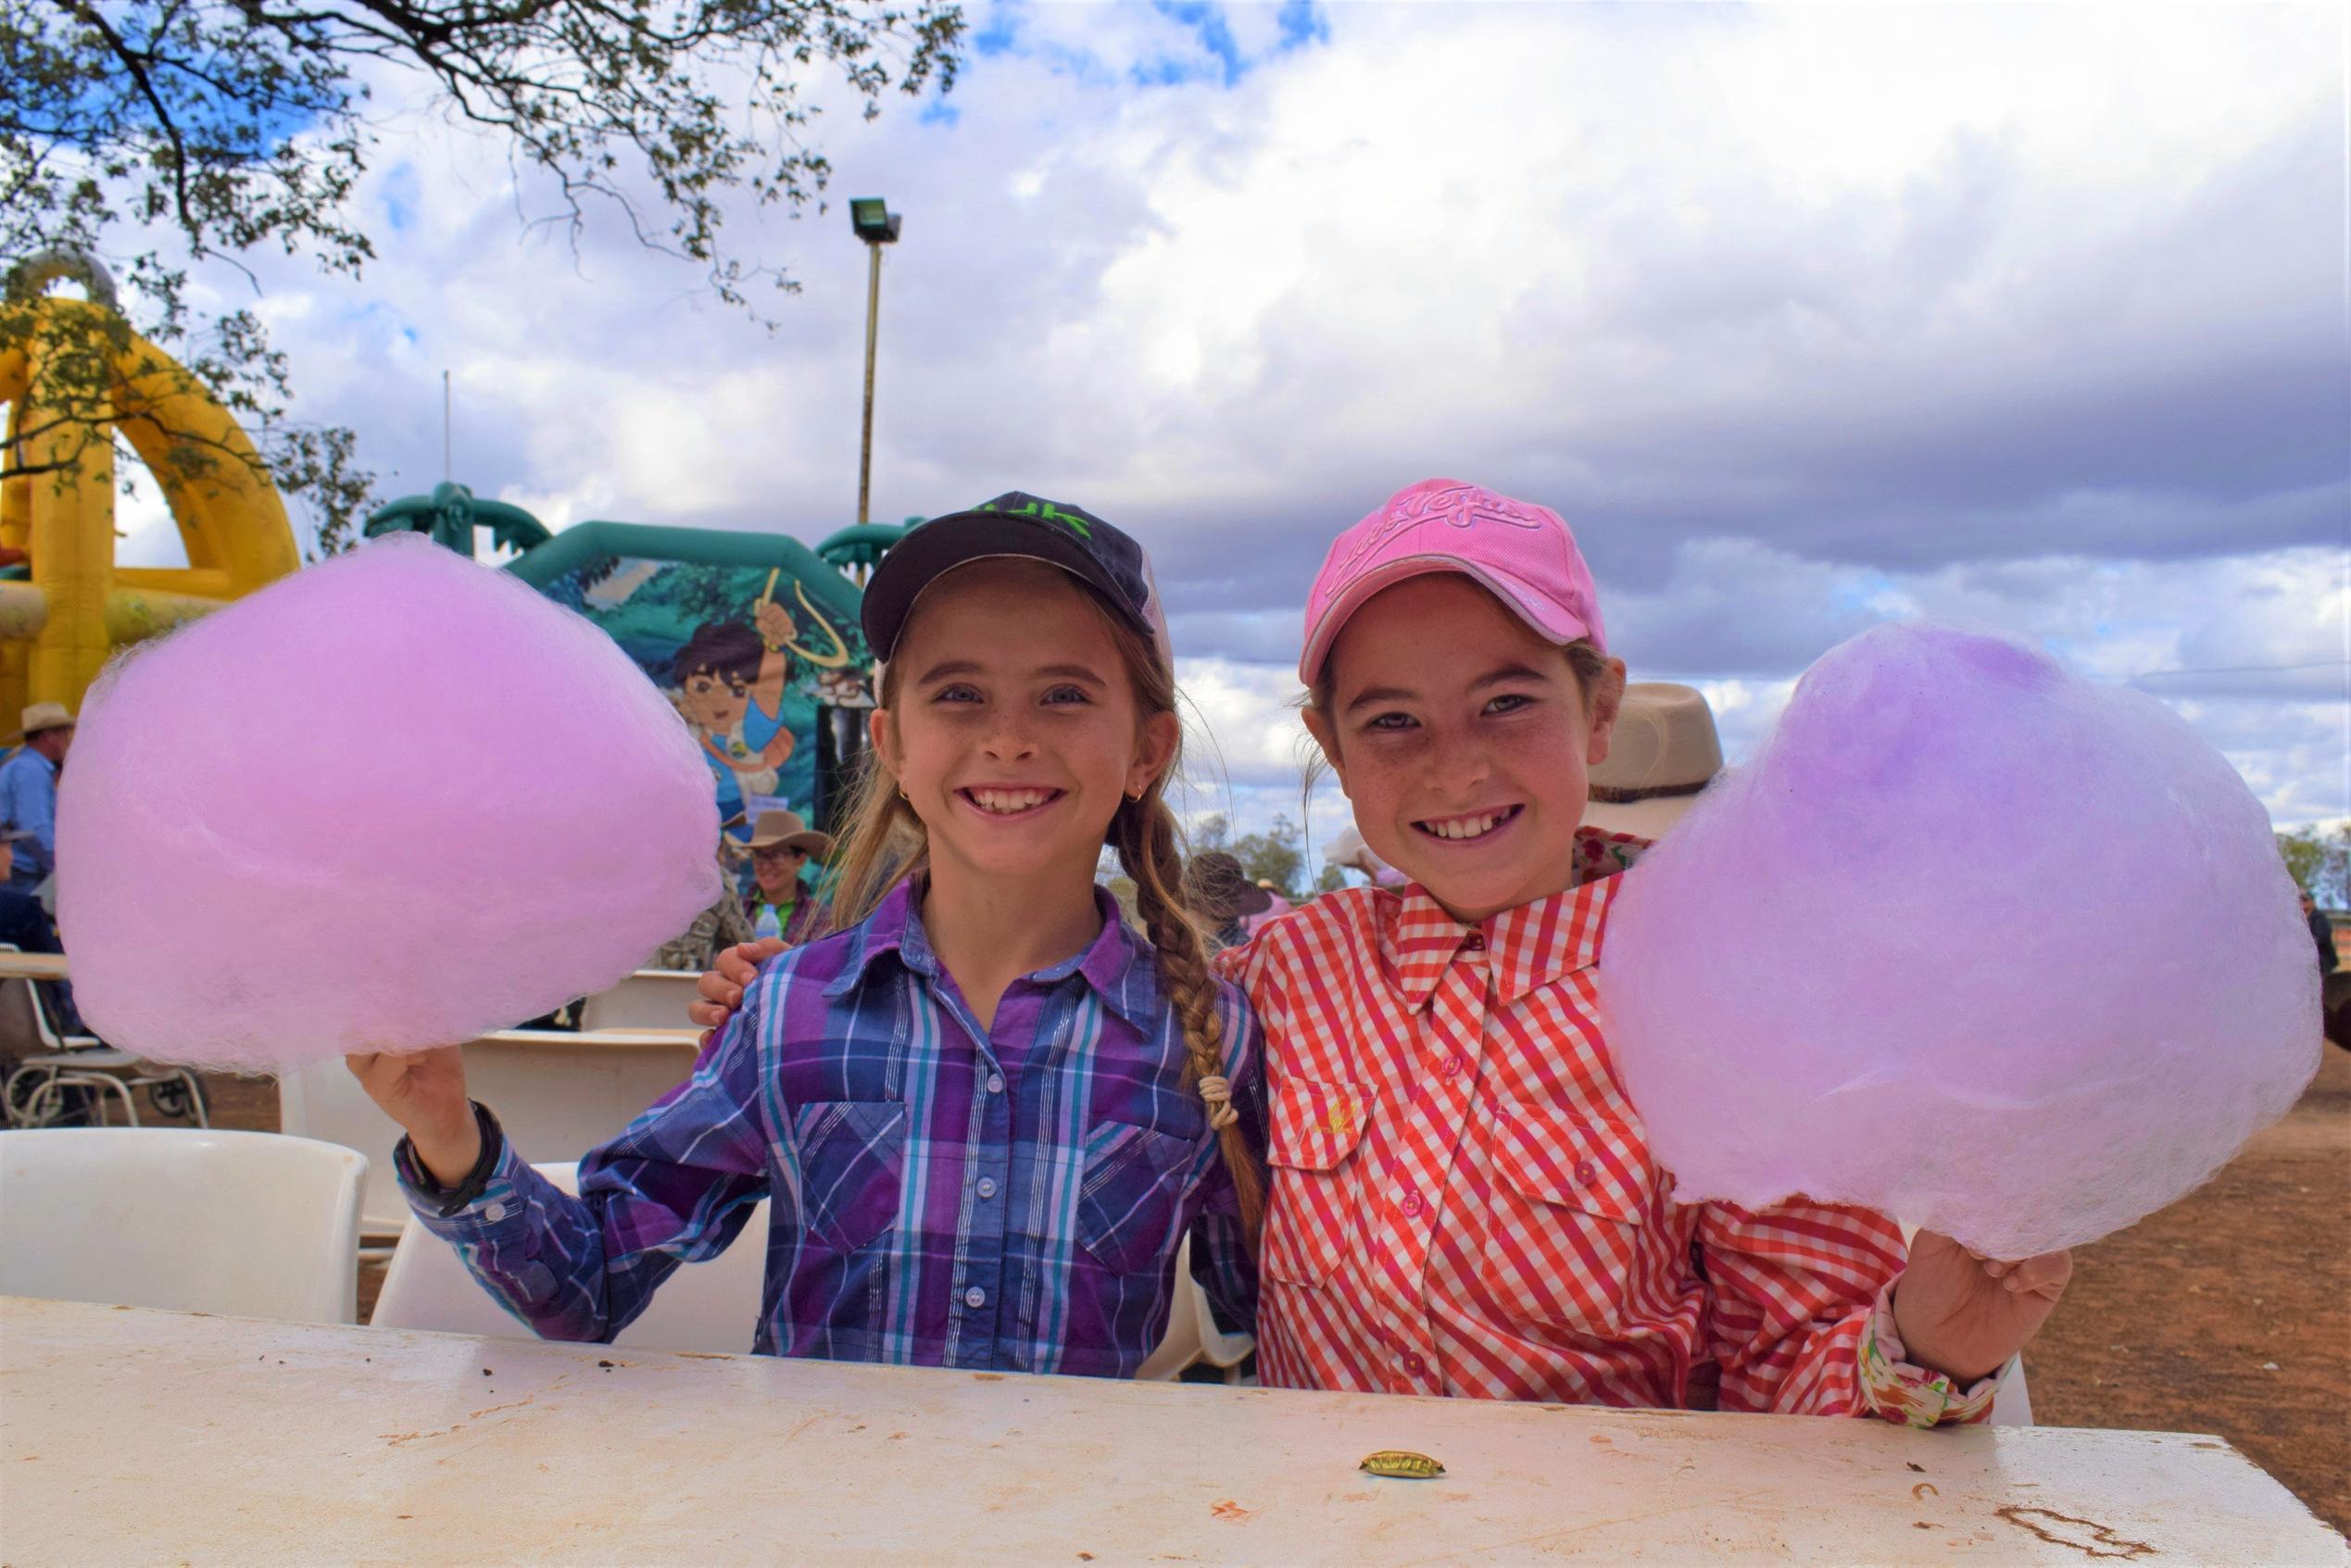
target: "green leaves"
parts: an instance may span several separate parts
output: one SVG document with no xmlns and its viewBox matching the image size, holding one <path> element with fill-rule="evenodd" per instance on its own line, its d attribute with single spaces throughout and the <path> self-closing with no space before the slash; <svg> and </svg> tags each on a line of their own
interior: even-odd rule
<svg viewBox="0 0 2351 1568">
<path fill-rule="evenodd" d="M 926 0 L 907 6 L 863 0 L 6 0 L 0 16 L 0 257 L 16 259 L 62 246 L 104 259 L 125 278 L 137 328 L 194 368 L 224 403 L 249 418 L 281 490 L 312 504 L 324 542 L 346 537 L 366 508 L 369 476 L 352 465 L 352 433 L 292 425 L 289 367 L 247 312 L 205 318 L 190 291 L 191 269 L 267 249 L 310 257 L 323 272 L 358 276 L 377 254 L 369 223 L 350 201 L 378 146 L 358 71 L 387 62 L 423 76 L 439 106 L 547 175 L 562 207 L 554 219 L 576 238 L 595 209 L 615 212 L 643 245 L 702 266 L 706 288 L 759 319 L 749 290 L 797 291 L 787 273 L 729 251 L 724 232 L 725 199 L 735 191 L 797 207 L 822 198 L 832 167 L 802 139 L 817 110 L 800 98 L 802 70 L 824 62 L 874 111 L 888 89 L 913 95 L 951 86 L 965 23 L 956 5 Z"/>
</svg>

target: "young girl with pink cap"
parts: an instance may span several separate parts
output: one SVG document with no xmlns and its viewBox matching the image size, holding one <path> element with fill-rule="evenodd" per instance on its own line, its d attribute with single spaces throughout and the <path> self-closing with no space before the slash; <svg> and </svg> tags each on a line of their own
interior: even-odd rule
<svg viewBox="0 0 2351 1568">
<path fill-rule="evenodd" d="M 1608 656 L 1595 587 L 1570 530 L 1556 512 L 1456 481 L 1432 480 L 1404 489 L 1335 541 L 1309 599 L 1300 677 L 1311 694 L 1305 721 L 1349 797 L 1364 844 L 1408 881 L 1322 897 L 1219 960 L 1248 992 L 1266 1030 L 1272 1183 L 1264 1232 L 1258 1334 L 1265 1382 L 1297 1386 L 1647 1406 L 1880 1416 L 1923 1425 L 1986 1417 L 1998 1373 L 2046 1317 L 2070 1269 L 2063 1254 L 2015 1265 L 1975 1258 L 1946 1238 L 1922 1234 L 1907 1259 L 1900 1228 L 1878 1213 L 1796 1201 L 1761 1211 L 1673 1202 L 1610 1059 L 1598 995 L 1609 900 L 1645 841 L 1582 825 L 1590 769 L 1604 759 L 1624 687 L 1624 664 Z"/>
</svg>

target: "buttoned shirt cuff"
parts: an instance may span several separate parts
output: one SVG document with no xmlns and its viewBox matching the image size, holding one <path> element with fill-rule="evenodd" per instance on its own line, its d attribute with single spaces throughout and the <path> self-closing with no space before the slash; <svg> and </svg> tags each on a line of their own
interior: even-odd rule
<svg viewBox="0 0 2351 1568">
<path fill-rule="evenodd" d="M 468 1176 L 454 1188 L 442 1188 L 418 1160 L 411 1139 L 404 1135 L 394 1150 L 394 1164 L 398 1182 L 412 1209 L 428 1228 L 447 1238 L 519 1216 L 522 1206 L 516 1198 L 514 1174 L 515 1155 L 494 1115 L 477 1101 L 472 1103 L 483 1148 Z"/>
<path fill-rule="evenodd" d="M 1870 1414 L 1917 1428 L 1980 1423 L 1989 1417 L 2003 1368 L 1962 1389 L 1946 1374 L 1932 1373 L 1907 1361 L 1892 1310 L 1893 1286 L 1891 1282 L 1880 1291 L 1857 1343 L 1857 1382 L 1860 1397 Z"/>
</svg>

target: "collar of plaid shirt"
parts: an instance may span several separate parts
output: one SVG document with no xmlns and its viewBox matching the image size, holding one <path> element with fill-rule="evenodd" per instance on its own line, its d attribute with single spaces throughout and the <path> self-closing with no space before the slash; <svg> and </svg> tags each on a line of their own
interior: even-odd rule
<svg viewBox="0 0 2351 1568">
<path fill-rule="evenodd" d="M 1089 947 L 1063 962 L 1024 977 L 1036 985 L 1050 985 L 1076 973 L 1125 1023 L 1141 1030 L 1153 1027 L 1160 1007 L 1153 966 L 1137 963 L 1145 950 L 1125 924 L 1116 900 L 1099 884 L 1092 890 L 1103 927 Z M 866 983 L 867 972 L 883 958 L 893 955 L 910 971 L 936 984 L 945 972 L 922 922 L 919 909 L 920 878 L 911 876 L 891 890 L 868 918 L 846 933 L 849 945 L 841 972 L 823 988 L 826 999 L 837 1001 Z"/>
</svg>

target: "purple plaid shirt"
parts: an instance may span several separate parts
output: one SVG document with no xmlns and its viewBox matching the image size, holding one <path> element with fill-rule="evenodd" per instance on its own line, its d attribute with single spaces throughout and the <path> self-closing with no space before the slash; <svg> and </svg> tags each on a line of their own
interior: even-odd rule
<svg viewBox="0 0 2351 1568">
<path fill-rule="evenodd" d="M 689 1078 L 580 1163 L 576 1199 L 547 1184 L 509 1143 L 477 1199 L 447 1217 L 402 1143 L 401 1179 L 424 1226 L 452 1243 L 490 1293 L 543 1337 L 607 1341 L 637 1315 L 672 1269 L 723 1251 L 763 1196 L 772 1201 L 763 1306 L 751 1340 L 755 1352 L 948 1367 L 1130 1376 L 1154 1348 L 1167 1322 L 1178 1241 L 1192 1235 L 1192 1270 L 1228 1324 L 1253 1323 L 1256 1280 L 1233 1188 L 1198 1095 L 1185 1086 L 1183 1033 L 1159 985 L 1150 948 L 1121 924 L 1114 902 L 1097 892 L 1104 926 L 1085 953 L 1012 983 L 984 1031 L 927 942 L 911 886 L 900 885 L 860 925 L 771 960 Z M 1262 1035 L 1238 990 L 1217 983 L 1234 1095 L 1252 1146 L 1264 1148 Z"/>
</svg>

